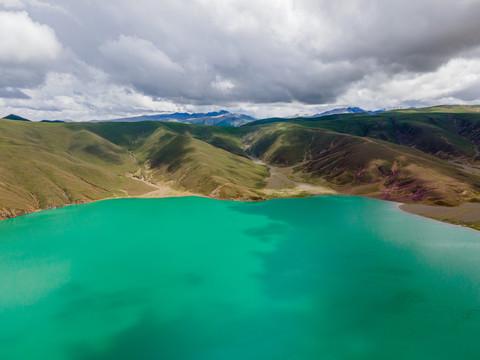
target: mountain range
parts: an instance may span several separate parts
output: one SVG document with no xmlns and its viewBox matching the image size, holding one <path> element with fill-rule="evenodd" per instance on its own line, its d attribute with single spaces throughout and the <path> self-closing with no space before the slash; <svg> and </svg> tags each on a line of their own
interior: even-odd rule
<svg viewBox="0 0 480 360">
<path fill-rule="evenodd" d="M 480 200 L 480 157 L 478 149 L 480 142 L 480 106 L 440 106 L 431 108 L 389 111 L 373 114 L 363 112 L 329 115 L 313 118 L 257 120 L 240 127 L 203 126 L 167 121 L 66 122 L 62 123 L 20 121 L 0 118 L 0 218 L 7 218 L 43 209 L 115 197 L 151 197 L 195 195 L 234 200 L 254 200 L 323 194 L 345 194 L 370 197 L 406 203 L 452 207 L 467 204 L 473 209 Z M 444 219 L 480 228 L 480 218 L 456 219 L 453 215 Z M 218 113 L 212 118 L 228 114 Z"/>
<path fill-rule="evenodd" d="M 232 113 L 225 110 L 221 110 L 217 112 L 199 113 L 173 113 L 161 114 L 143 115 L 132 117 L 118 118 L 107 120 L 90 120 L 90 122 L 128 122 L 151 121 L 173 122 L 177 122 L 198 125 L 225 126 L 230 127 L 236 127 L 241 126 L 256 120 L 255 118 L 244 114 L 236 113 Z M 27 119 L 13 114 L 4 117 L 5 119 L 27 121 L 31 121 Z M 41 120 L 41 122 L 52 122 L 56 123 L 63 122 L 74 122 L 71 120 Z"/>
<path fill-rule="evenodd" d="M 244 114 L 232 113 L 225 110 L 222 110 L 217 112 L 199 113 L 178 113 L 164 114 L 144 115 L 132 117 L 112 119 L 110 120 L 93 120 L 93 122 L 101 122 L 105 121 L 116 122 L 129 122 L 150 121 L 177 122 L 198 125 L 211 125 L 218 126 L 237 127 L 256 120 L 255 118 Z"/>
<path fill-rule="evenodd" d="M 363 113 L 374 114 L 382 112 L 387 111 L 387 109 L 382 109 L 371 111 L 373 110 L 365 110 L 359 107 L 340 107 L 342 108 L 337 108 L 311 115 L 309 114 L 298 114 L 291 116 L 283 117 L 287 119 L 298 118 L 313 118 L 332 115 L 345 114 L 354 114 Z"/>
<path fill-rule="evenodd" d="M 177 122 L 198 125 L 206 125 L 219 126 L 236 127 L 245 125 L 258 119 L 251 116 L 239 113 L 232 113 L 225 110 L 221 110 L 216 112 L 200 113 L 175 113 L 155 114 L 143 115 L 131 117 L 117 118 L 106 120 L 89 120 L 92 122 L 127 122 L 150 121 Z M 302 116 L 312 118 L 337 114 L 358 113 L 366 113 L 373 114 L 385 111 L 385 110 L 370 111 L 362 109 L 358 107 L 346 107 L 342 108 L 338 108 L 314 115 Z M 5 119 L 28 121 L 30 120 L 13 114 L 9 114 Z M 40 122 L 72 122 L 72 120 L 43 120 Z M 301 116 L 288 117 L 291 118 L 297 118 Z"/>
</svg>

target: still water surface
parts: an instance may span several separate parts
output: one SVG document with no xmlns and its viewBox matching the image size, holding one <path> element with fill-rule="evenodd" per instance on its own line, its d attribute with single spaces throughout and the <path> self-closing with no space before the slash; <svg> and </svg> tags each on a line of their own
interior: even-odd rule
<svg viewBox="0 0 480 360">
<path fill-rule="evenodd" d="M 395 204 L 362 198 L 327 196 L 314 198 L 276 200 L 257 203 L 227 202 L 201 198 L 139 199 L 112 200 L 51 210 L 0 222 L 0 359 L 77 360 L 97 359 L 228 360 L 459 359 L 480 359 L 480 233 L 410 215 L 397 210 Z"/>
</svg>

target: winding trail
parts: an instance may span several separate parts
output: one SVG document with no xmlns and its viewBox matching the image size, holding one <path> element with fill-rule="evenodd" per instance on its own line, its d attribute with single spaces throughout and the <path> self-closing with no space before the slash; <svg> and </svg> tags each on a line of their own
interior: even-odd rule
<svg viewBox="0 0 480 360">
<path fill-rule="evenodd" d="M 287 167 L 277 167 L 266 163 L 259 159 L 252 156 L 247 153 L 248 147 L 244 144 L 244 152 L 246 157 L 256 164 L 265 166 L 268 168 L 270 175 L 266 180 L 267 184 L 264 190 L 266 194 L 271 195 L 293 196 L 305 193 L 309 195 L 332 194 L 336 194 L 335 191 L 327 187 L 296 181 L 289 178 L 288 175 L 292 176 L 294 168 L 302 165 L 306 161 Z"/>
<path fill-rule="evenodd" d="M 449 160 L 448 162 L 451 164 L 458 166 L 468 171 L 474 172 L 475 173 L 480 174 L 480 168 L 478 168 L 466 165 L 466 164 L 458 162 L 461 160 Z"/>
<path fill-rule="evenodd" d="M 467 161 L 473 159 L 478 156 L 480 155 L 480 153 L 478 145 L 474 144 L 473 143 L 473 148 L 475 152 L 475 155 L 469 158 L 464 158 L 452 160 L 448 160 L 449 163 L 461 167 L 466 170 L 471 171 L 475 173 L 480 173 L 480 168 L 475 167 L 467 165 L 460 161 Z"/>
<path fill-rule="evenodd" d="M 139 181 L 151 187 L 156 189 L 145 193 L 134 197 L 143 198 L 152 198 L 175 197 L 188 196 L 197 195 L 187 191 L 177 190 L 173 188 L 168 184 L 161 184 L 155 183 L 146 179 L 144 172 L 138 164 L 135 154 L 129 151 L 129 154 L 132 158 L 134 162 L 137 167 L 136 171 L 132 173 L 127 173 L 126 176 L 134 180 Z M 134 176 L 135 173 L 138 173 L 142 174 L 142 178 Z M 126 191 L 124 192 L 130 197 L 131 197 Z"/>
</svg>

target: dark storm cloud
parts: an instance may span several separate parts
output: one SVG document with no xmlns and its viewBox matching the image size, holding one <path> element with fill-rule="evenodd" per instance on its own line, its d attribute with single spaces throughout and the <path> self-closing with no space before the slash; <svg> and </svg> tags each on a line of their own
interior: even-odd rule
<svg viewBox="0 0 480 360">
<path fill-rule="evenodd" d="M 343 1 L 333 2 L 327 1 L 311 2 L 314 12 L 327 14 L 329 26 L 333 27 L 336 46 L 319 47 L 317 54 L 325 59 L 346 59 L 355 60 L 361 58 L 373 59 L 377 64 L 393 71 L 406 70 L 424 72 L 433 70 L 456 55 L 480 45 L 480 23 L 477 18 L 480 13 L 480 1 L 425 0 L 421 1 L 388 1 L 366 0 L 364 1 Z"/>
<path fill-rule="evenodd" d="M 97 47 L 102 58 L 96 58 L 96 48 L 85 47 L 90 58 L 98 60 L 102 68 L 123 84 L 131 84 L 137 89 L 149 95 L 169 98 L 181 102 L 214 103 L 229 101 L 276 102 L 298 101 L 308 103 L 331 103 L 351 84 L 368 74 L 379 70 L 394 74 L 404 71 L 422 72 L 433 71 L 451 58 L 480 45 L 479 1 L 434 1 L 319 1 L 306 2 L 274 1 L 253 2 L 245 1 L 210 2 L 191 1 L 161 2 L 143 1 L 133 4 L 127 1 L 105 2 L 97 8 L 98 19 L 92 19 L 89 11 L 75 11 L 80 5 L 77 1 L 72 9 L 75 13 L 88 15 L 92 46 L 99 44 L 101 38 L 106 40 Z M 233 86 L 224 88 L 215 86 L 217 78 Z"/>
<path fill-rule="evenodd" d="M 294 0 L 191 0 L 161 1 L 148 0 L 60 1 L 42 1 L 0 0 L 8 12 L 24 9 L 37 25 L 50 28 L 62 46 L 73 54 L 62 61 L 67 62 L 74 58 L 76 62 L 100 70 L 108 76 L 102 82 L 131 89 L 155 99 L 159 98 L 178 103 L 204 105 L 214 104 L 298 102 L 308 104 L 323 104 L 334 103 L 357 88 L 361 100 L 359 86 L 373 85 L 366 92 L 381 87 L 371 83 L 375 79 L 392 82 L 384 93 L 396 94 L 396 76 L 415 78 L 425 73 L 435 72 L 451 60 L 468 56 L 471 61 L 477 61 L 480 44 L 480 1 L 420 0 L 366 0 L 360 1 Z M 32 64 L 23 65 L 17 61 L 2 69 L 5 80 L 0 85 L 23 88 L 39 84 L 43 79 Z M 456 89 L 451 95 L 467 101 L 475 100 L 476 84 L 469 84 L 467 89 Z M 429 99 L 431 93 L 417 93 L 421 102 Z M 69 69 L 69 65 L 64 63 L 62 69 Z M 83 75 L 75 74 L 81 81 Z"/>
<path fill-rule="evenodd" d="M 39 85 L 44 81 L 44 73 L 43 69 L 37 69 L 33 66 L 8 66 L 4 65 L 0 67 L 0 87 L 15 87 L 26 88 Z"/>
</svg>

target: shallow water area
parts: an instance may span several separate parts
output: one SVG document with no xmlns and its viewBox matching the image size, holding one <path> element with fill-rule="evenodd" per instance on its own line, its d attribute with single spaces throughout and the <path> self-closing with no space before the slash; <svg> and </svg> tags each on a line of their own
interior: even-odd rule
<svg viewBox="0 0 480 360">
<path fill-rule="evenodd" d="M 203 198 L 133 199 L 112 200 L 45 211 L 0 222 L 0 359 L 12 360 L 23 359 L 172 359 L 221 360 L 252 359 L 480 359 L 480 233 L 401 212 L 393 203 L 355 197 L 323 196 L 313 198 L 276 200 L 254 203 L 220 201 Z"/>
</svg>

